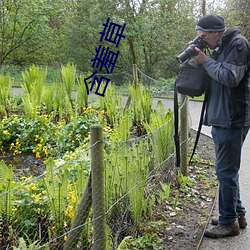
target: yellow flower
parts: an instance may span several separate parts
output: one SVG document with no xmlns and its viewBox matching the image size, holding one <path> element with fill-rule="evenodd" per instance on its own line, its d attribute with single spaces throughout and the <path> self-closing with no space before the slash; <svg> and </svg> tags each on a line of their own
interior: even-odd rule
<svg viewBox="0 0 250 250">
<path fill-rule="evenodd" d="M 37 185 L 33 183 L 30 183 L 30 184 L 26 186 L 26 189 L 29 191 L 33 191 L 37 190 Z"/>
<path fill-rule="evenodd" d="M 23 152 L 21 151 L 20 151 L 16 149 L 16 151 L 15 149 L 13 154 L 16 155 L 21 154 Z"/>
<path fill-rule="evenodd" d="M 46 147 L 43 147 L 43 150 L 42 150 L 46 157 L 48 157 L 49 154 Z"/>
<path fill-rule="evenodd" d="M 38 152 L 36 152 L 36 158 L 40 159 L 41 157 L 40 153 Z"/>
<path fill-rule="evenodd" d="M 100 113 L 101 115 L 105 115 L 106 111 L 105 110 L 101 110 Z"/>
<path fill-rule="evenodd" d="M 41 199 L 41 193 L 37 194 L 35 196 L 35 194 L 31 196 L 37 201 L 40 201 Z"/>
<path fill-rule="evenodd" d="M 76 203 L 76 196 L 74 194 L 71 198 L 72 203 Z"/>
<path fill-rule="evenodd" d="M 16 212 L 17 210 L 17 208 L 13 207 L 12 210 L 12 212 Z"/>
<path fill-rule="evenodd" d="M 9 135 L 10 134 L 8 130 L 4 130 L 3 133 L 5 135 Z"/>
<path fill-rule="evenodd" d="M 66 209 L 66 211 L 64 211 L 65 215 L 70 216 L 68 217 L 72 218 L 74 217 L 73 206 L 72 205 L 68 205 Z"/>
</svg>

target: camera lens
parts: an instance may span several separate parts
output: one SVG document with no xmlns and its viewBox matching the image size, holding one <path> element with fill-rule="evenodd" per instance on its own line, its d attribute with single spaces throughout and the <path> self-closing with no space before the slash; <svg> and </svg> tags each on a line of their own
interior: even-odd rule
<svg viewBox="0 0 250 250">
<path fill-rule="evenodd" d="M 192 57 L 199 54 L 195 51 L 195 47 L 199 48 L 201 50 L 205 49 L 208 45 L 207 44 L 201 37 L 197 36 L 191 43 L 181 54 L 176 57 L 178 62 L 181 63 L 182 63 L 191 57 Z"/>
<path fill-rule="evenodd" d="M 184 50 L 181 54 L 177 56 L 177 60 L 179 63 L 183 63 L 185 61 L 189 58 L 194 56 L 198 54 L 195 50 L 196 45 L 195 44 L 191 44 L 189 47 Z"/>
</svg>

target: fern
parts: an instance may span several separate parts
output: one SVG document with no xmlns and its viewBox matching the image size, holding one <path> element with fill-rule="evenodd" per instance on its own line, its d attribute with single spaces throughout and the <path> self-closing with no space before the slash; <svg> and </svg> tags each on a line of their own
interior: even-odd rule
<svg viewBox="0 0 250 250">
<path fill-rule="evenodd" d="M 106 90 L 105 95 L 104 97 L 99 96 L 100 107 L 107 112 L 107 114 L 109 121 L 110 126 L 113 128 L 119 124 L 120 124 L 119 121 L 122 115 L 122 111 L 123 109 L 121 103 L 122 99 L 121 96 L 117 95 L 115 87 L 115 85 L 110 84 Z"/>
<path fill-rule="evenodd" d="M 40 108 L 42 102 L 43 92 L 46 80 L 47 72 L 47 68 L 43 69 L 37 66 L 33 65 L 29 68 L 30 69 L 22 72 L 23 79 L 24 81 L 21 85 L 21 86 L 24 91 L 24 95 L 23 100 L 25 104 L 24 109 L 27 115 L 33 117 L 36 115 L 36 111 Z"/>
<path fill-rule="evenodd" d="M 163 104 L 159 101 L 156 108 L 152 113 L 151 116 L 151 121 L 149 125 L 149 123 L 145 123 L 146 130 L 149 132 L 152 132 L 151 137 L 153 147 L 155 156 L 155 160 L 160 163 L 161 162 L 167 159 L 167 158 L 171 153 L 173 150 L 174 144 L 172 136 L 174 127 L 173 118 L 173 112 L 171 111 L 166 111 L 166 110 Z"/>
<path fill-rule="evenodd" d="M 48 114 L 52 112 L 53 110 L 53 103 L 54 97 L 55 85 L 51 85 L 53 86 L 46 86 L 45 91 L 44 89 L 44 94 L 43 99 L 46 109 L 46 110 Z"/>
<path fill-rule="evenodd" d="M 0 75 L 0 114 L 7 115 L 8 105 L 8 98 L 11 92 L 12 80 L 10 75 L 9 73 L 5 75 Z"/>
<path fill-rule="evenodd" d="M 72 100 L 72 92 L 74 88 L 76 79 L 76 66 L 73 64 L 67 63 L 67 65 L 61 67 L 61 71 L 62 83 L 67 95 L 70 100 Z"/>
<path fill-rule="evenodd" d="M 130 85 L 129 88 L 129 90 L 131 98 L 132 104 L 132 110 L 134 117 L 134 123 L 138 125 L 144 122 L 150 123 L 151 114 L 152 108 L 152 101 L 153 99 L 151 94 L 149 90 L 147 89 L 143 90 L 143 86 L 139 84 L 134 86 Z"/>
<path fill-rule="evenodd" d="M 0 162 L 0 212 L 6 216 L 7 221 L 9 221 L 11 214 L 13 202 L 14 197 L 11 191 L 14 185 L 13 170 L 11 165 L 10 165 L 7 167 L 3 160 L 1 161 Z"/>
<path fill-rule="evenodd" d="M 78 78 L 78 82 L 79 84 L 77 89 L 76 104 L 76 105 L 78 109 L 78 113 L 81 113 L 81 110 L 88 107 L 88 98 L 87 89 L 84 82 L 85 76 L 81 76 Z"/>
<path fill-rule="evenodd" d="M 53 160 L 49 159 L 48 163 L 46 165 L 46 169 L 47 173 L 44 179 L 44 181 L 48 195 L 49 200 L 49 204 L 53 217 L 56 221 L 56 222 L 60 228 L 61 227 L 63 223 L 64 212 L 66 208 L 67 202 L 67 193 L 68 179 L 66 173 L 67 172 L 62 173 L 57 170 L 56 171 L 56 166 Z"/>
</svg>

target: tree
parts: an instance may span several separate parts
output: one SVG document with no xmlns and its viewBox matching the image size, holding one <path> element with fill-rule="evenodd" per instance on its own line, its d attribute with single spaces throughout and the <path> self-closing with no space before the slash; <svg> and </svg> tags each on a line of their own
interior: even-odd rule
<svg viewBox="0 0 250 250">
<path fill-rule="evenodd" d="M 222 14 L 225 19 L 226 24 L 228 27 L 233 26 L 239 26 L 243 34 L 249 39 L 250 39 L 250 2 L 247 0 L 225 0 L 223 6 Z"/>
<path fill-rule="evenodd" d="M 163 77 L 167 78 L 175 76 L 179 70 L 179 65 L 175 57 L 188 46 L 188 42 L 194 39 L 195 35 L 194 27 L 197 20 L 201 15 L 213 13 L 216 0 L 189 0 L 185 1 L 179 0 L 31 0 L 6 0 L 0 2 L 0 41 L 1 45 L 0 52 L 0 64 L 9 63 L 21 65 L 38 64 L 65 64 L 69 62 L 76 64 L 78 69 L 85 72 L 93 71 L 91 60 L 93 59 L 96 53 L 96 49 L 100 44 L 100 32 L 109 17 L 112 22 L 122 25 L 127 24 L 124 32 L 125 38 L 121 42 L 119 46 L 120 53 L 115 66 L 114 73 L 131 70 L 132 64 L 136 64 L 146 74 L 153 78 Z M 102 46 L 109 46 L 114 50 L 114 46 L 102 41 Z M 241 3 L 245 0 L 236 0 Z"/>
<path fill-rule="evenodd" d="M 14 62 L 13 58 L 17 59 L 16 63 L 21 63 L 17 57 L 13 56 L 14 54 L 18 55 L 18 50 L 26 44 L 31 41 L 35 41 L 44 31 L 44 27 L 43 25 L 46 18 L 46 7 L 43 6 L 43 2 L 37 0 L 33 1 L 25 0 L 9 0 L 5 1 L 0 1 L 0 34 L 1 32 L 0 41 L 1 45 L 0 52 L 0 65 L 12 57 L 12 62 Z M 31 53 L 35 50 L 42 46 L 41 39 L 37 39 L 40 41 L 32 44 L 35 47 L 31 47 L 26 50 L 27 54 Z"/>
</svg>

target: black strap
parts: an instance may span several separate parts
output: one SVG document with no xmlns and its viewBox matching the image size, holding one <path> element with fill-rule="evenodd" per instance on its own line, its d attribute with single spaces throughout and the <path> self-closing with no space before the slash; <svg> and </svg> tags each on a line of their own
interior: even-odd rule
<svg viewBox="0 0 250 250">
<path fill-rule="evenodd" d="M 175 81 L 174 88 L 174 120 L 175 132 L 174 137 L 176 152 L 176 167 L 180 167 L 180 148 L 179 131 L 179 121 L 178 104 L 178 95 L 176 87 L 176 83 Z"/>
</svg>

